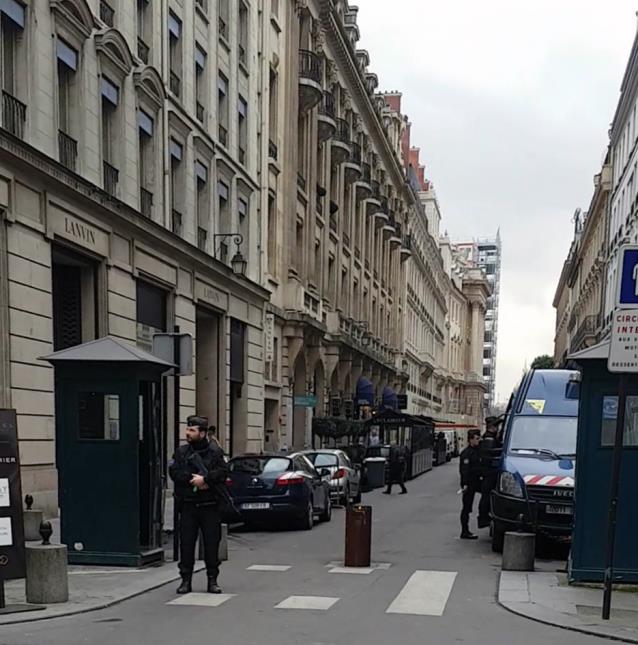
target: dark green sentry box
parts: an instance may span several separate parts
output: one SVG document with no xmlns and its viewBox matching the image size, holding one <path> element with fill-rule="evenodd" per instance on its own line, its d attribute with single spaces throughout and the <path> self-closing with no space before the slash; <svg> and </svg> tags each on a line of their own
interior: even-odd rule
<svg viewBox="0 0 638 645">
<path fill-rule="evenodd" d="M 106 337 L 60 351 L 45 357 L 55 368 L 56 438 L 56 457 L 59 479 L 59 498 L 62 542 L 68 546 L 69 563 L 78 564 L 139 566 L 164 559 L 161 541 L 162 517 L 162 467 L 165 450 L 161 419 L 161 377 L 172 365 L 117 338 Z"/>
<path fill-rule="evenodd" d="M 613 448 L 618 404 L 619 374 L 608 372 L 609 340 L 570 356 L 582 369 L 579 409 L 575 493 L 575 512 L 572 547 L 569 564 L 569 577 L 571 582 L 601 582 L 604 576 Z M 628 374 L 626 378 L 627 401 L 617 519 L 613 581 L 620 583 L 638 583 L 638 516 L 636 496 L 638 489 L 638 375 Z"/>
</svg>

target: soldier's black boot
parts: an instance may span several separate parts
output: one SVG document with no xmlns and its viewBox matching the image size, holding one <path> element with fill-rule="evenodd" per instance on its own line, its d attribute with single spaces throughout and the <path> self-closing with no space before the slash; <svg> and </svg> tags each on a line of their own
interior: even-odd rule
<svg viewBox="0 0 638 645">
<path fill-rule="evenodd" d="M 207 589 L 208 593 L 221 594 L 222 592 L 221 588 L 217 585 L 217 575 L 213 576 L 208 576 L 208 584 Z"/>
<path fill-rule="evenodd" d="M 176 592 L 178 594 L 187 594 L 192 592 L 192 584 L 190 576 L 182 576 L 182 581 Z"/>
<path fill-rule="evenodd" d="M 461 539 L 472 540 L 477 540 L 478 536 L 474 534 L 472 534 L 469 530 L 465 529 L 466 530 L 463 530 L 460 536 Z"/>
</svg>

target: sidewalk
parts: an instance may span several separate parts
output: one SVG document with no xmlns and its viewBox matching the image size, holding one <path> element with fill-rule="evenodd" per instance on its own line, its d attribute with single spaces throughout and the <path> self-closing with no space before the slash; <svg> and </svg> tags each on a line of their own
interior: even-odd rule
<svg viewBox="0 0 638 645">
<path fill-rule="evenodd" d="M 498 600 L 501 605 L 513 613 L 543 623 L 571 630 L 604 637 L 623 642 L 638 643 L 638 593 L 614 589 L 612 600 L 612 610 L 610 621 L 601 620 L 602 589 L 567 585 L 567 578 L 565 574 L 539 571 L 530 573 L 502 571 L 500 577 Z"/>
<path fill-rule="evenodd" d="M 107 607 L 179 579 L 176 563 L 172 562 L 172 544 L 167 544 L 165 562 L 159 565 L 141 568 L 86 566 L 68 566 L 69 601 L 65 603 L 52 604 L 41 610 L 19 613 L 0 615 L 0 625 L 34 621 L 82 613 Z M 25 604 L 25 581 L 22 579 L 5 582 L 6 604 Z M 59 519 L 50 520 L 54 531 L 51 539 L 52 543 L 59 544 Z M 203 562 L 196 561 L 195 572 L 204 569 Z"/>
</svg>

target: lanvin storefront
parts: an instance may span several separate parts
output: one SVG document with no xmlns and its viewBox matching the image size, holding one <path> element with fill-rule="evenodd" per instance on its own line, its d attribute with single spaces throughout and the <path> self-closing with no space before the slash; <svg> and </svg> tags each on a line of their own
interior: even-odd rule
<svg viewBox="0 0 638 645">
<path fill-rule="evenodd" d="M 196 411 L 205 414 L 218 429 L 220 441 L 228 453 L 263 448 L 263 326 L 266 291 L 181 238 L 36 152 L 7 141 L 0 141 L 3 153 L 0 159 L 0 407 L 17 409 L 23 492 L 33 494 L 37 507 L 55 514 L 58 504 L 58 474 L 56 462 L 55 370 L 40 357 L 109 334 L 149 350 L 154 332 L 179 330 L 193 336 L 194 375 L 180 378 L 180 420 Z M 172 436 L 174 412 L 171 381 L 168 377 L 163 407 L 164 431 Z"/>
</svg>

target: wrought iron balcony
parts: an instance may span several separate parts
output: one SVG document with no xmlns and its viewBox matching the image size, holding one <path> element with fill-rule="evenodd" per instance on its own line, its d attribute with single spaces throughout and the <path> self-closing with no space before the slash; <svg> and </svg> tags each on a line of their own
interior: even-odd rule
<svg viewBox="0 0 638 645">
<path fill-rule="evenodd" d="M 322 78 L 322 69 L 321 58 L 314 52 L 307 50 L 300 50 L 299 55 L 299 74 L 301 78 L 307 79 L 319 84 L 321 84 Z"/>
<path fill-rule="evenodd" d="M 325 141 L 333 136 L 336 128 L 335 117 L 335 102 L 333 94 L 327 91 L 324 91 L 318 110 L 318 137 L 321 142 Z"/>
<path fill-rule="evenodd" d="M 170 76 L 169 83 L 170 91 L 174 94 L 179 97 L 181 88 L 181 81 L 178 75 L 174 72 L 170 70 Z"/>
<path fill-rule="evenodd" d="M 14 135 L 19 138 L 24 138 L 24 130 L 26 119 L 26 105 L 4 90 L 2 93 L 2 127 Z"/>
<path fill-rule="evenodd" d="M 62 164 L 69 169 L 75 172 L 76 171 L 77 151 L 77 141 L 65 133 L 61 130 L 59 130 L 58 135 L 59 159 Z"/>
<path fill-rule="evenodd" d="M 314 52 L 307 50 L 299 50 L 299 109 L 303 112 L 310 110 L 320 102 L 323 95 L 322 82 L 323 71 L 322 66 L 322 59 Z"/>
<path fill-rule="evenodd" d="M 348 145 L 348 149 L 350 146 L 350 127 L 347 121 L 338 117 L 336 120 L 336 130 L 334 138 L 335 140 Z"/>
<path fill-rule="evenodd" d="M 149 55 L 150 49 L 148 45 L 142 39 L 138 37 L 138 46 L 137 44 L 138 57 L 147 65 L 149 61 Z"/>
<path fill-rule="evenodd" d="M 114 27 L 114 16 L 115 12 L 113 8 L 109 4 L 103 0 L 100 0 L 100 19 L 111 28 Z"/>
<path fill-rule="evenodd" d="M 600 325 L 600 315 L 589 315 L 584 317 L 582 321 L 578 327 L 576 332 L 573 336 L 570 345 L 570 351 L 573 352 L 583 349 L 595 343 Z"/>
<path fill-rule="evenodd" d="M 111 165 L 107 161 L 103 161 L 103 172 L 104 190 L 112 196 L 116 196 L 117 190 L 117 186 L 119 178 L 119 173 L 118 169 Z"/>
<path fill-rule="evenodd" d="M 140 210 L 142 214 L 146 217 L 150 218 L 152 215 L 153 193 L 148 190 L 144 188 L 140 188 Z"/>
<path fill-rule="evenodd" d="M 275 160 L 276 161 L 278 157 L 278 149 L 276 144 L 271 140 L 269 140 L 268 145 L 268 153 L 269 159 Z"/>
</svg>

